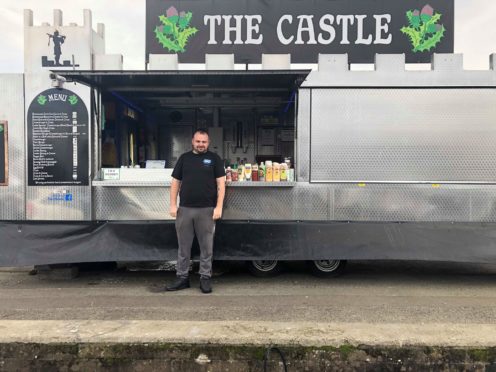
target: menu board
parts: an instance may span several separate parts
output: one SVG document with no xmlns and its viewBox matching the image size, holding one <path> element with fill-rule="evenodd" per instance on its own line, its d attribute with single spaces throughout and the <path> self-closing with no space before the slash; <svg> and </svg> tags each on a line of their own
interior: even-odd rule
<svg viewBox="0 0 496 372">
<path fill-rule="evenodd" d="M 27 116 L 28 144 L 28 186 L 75 185 L 83 186 L 89 184 L 89 168 L 88 143 L 89 137 L 88 112 L 86 106 L 81 98 L 71 90 L 54 88 L 41 92 L 30 104 Z"/>
<path fill-rule="evenodd" d="M 8 126 L 7 121 L 0 121 L 0 186 L 4 186 L 8 185 L 8 133 L 7 128 Z"/>
</svg>

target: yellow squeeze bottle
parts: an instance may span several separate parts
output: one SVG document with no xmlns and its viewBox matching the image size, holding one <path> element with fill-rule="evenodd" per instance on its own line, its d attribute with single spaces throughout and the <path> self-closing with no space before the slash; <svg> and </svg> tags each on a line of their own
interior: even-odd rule
<svg viewBox="0 0 496 372">
<path fill-rule="evenodd" d="M 273 168 L 272 163 L 271 161 L 267 161 L 266 164 L 266 170 L 265 181 L 268 182 L 272 182 L 273 180 Z"/>
<path fill-rule="evenodd" d="M 278 163 L 274 163 L 273 166 L 273 182 L 279 182 L 281 180 L 280 177 L 280 164 Z"/>
</svg>

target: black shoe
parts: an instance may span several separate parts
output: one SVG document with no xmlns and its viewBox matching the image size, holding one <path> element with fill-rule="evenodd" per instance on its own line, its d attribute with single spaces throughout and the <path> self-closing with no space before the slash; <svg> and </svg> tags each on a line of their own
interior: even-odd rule
<svg viewBox="0 0 496 372">
<path fill-rule="evenodd" d="M 179 277 L 171 284 L 166 286 L 166 291 L 176 291 L 184 289 L 191 287 L 190 286 L 189 278 L 183 278 Z"/>
<path fill-rule="evenodd" d="M 210 278 L 204 277 L 206 278 L 201 277 L 200 280 L 200 288 L 202 292 L 203 293 L 207 294 L 212 292 L 212 288 L 210 282 Z"/>
</svg>

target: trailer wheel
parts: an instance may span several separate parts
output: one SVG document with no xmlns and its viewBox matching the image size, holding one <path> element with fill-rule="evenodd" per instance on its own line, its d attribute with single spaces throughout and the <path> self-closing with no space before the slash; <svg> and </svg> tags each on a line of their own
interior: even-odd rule
<svg viewBox="0 0 496 372">
<path fill-rule="evenodd" d="M 336 277 L 340 275 L 344 272 L 346 266 L 347 260 L 315 260 L 313 261 L 308 261 L 308 265 L 313 275 L 320 277 Z"/>
<path fill-rule="evenodd" d="M 267 277 L 274 276 L 280 273 L 281 269 L 281 263 L 276 260 L 256 260 L 252 261 L 247 262 L 248 269 L 253 276 L 260 277 Z"/>
</svg>

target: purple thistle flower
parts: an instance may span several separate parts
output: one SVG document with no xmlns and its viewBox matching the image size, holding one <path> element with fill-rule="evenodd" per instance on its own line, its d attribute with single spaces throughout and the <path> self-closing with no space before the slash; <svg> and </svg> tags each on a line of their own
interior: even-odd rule
<svg viewBox="0 0 496 372">
<path fill-rule="evenodd" d="M 431 17 L 432 17 L 434 13 L 434 9 L 428 4 L 422 8 L 421 13 L 423 15 L 427 15 Z"/>
<path fill-rule="evenodd" d="M 166 14 L 166 15 L 168 18 L 174 16 L 178 16 L 178 14 L 177 9 L 173 6 L 171 6 L 171 7 L 167 9 Z"/>
<path fill-rule="evenodd" d="M 417 17 L 420 16 L 420 12 L 417 8 L 417 10 L 413 11 L 412 15 Z"/>
</svg>

